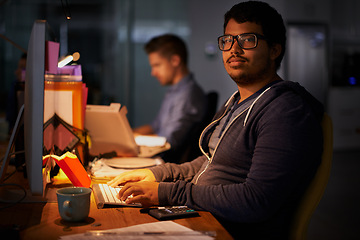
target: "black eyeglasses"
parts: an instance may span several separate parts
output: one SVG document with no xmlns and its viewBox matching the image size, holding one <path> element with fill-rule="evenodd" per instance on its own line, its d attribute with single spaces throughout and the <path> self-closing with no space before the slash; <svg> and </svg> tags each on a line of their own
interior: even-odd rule
<svg viewBox="0 0 360 240">
<path fill-rule="evenodd" d="M 256 48 L 258 43 L 258 39 L 266 39 L 265 36 L 259 34 L 253 33 L 246 33 L 234 36 L 230 35 L 225 35 L 218 37 L 218 46 L 221 51 L 227 51 L 231 49 L 234 43 L 235 38 L 237 42 L 242 49 L 251 49 Z"/>
</svg>

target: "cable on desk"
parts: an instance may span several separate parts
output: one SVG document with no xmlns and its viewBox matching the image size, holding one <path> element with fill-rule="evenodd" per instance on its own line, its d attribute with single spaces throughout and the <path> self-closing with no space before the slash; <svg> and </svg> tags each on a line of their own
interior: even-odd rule
<svg viewBox="0 0 360 240">
<path fill-rule="evenodd" d="M 19 171 L 18 170 L 20 166 L 19 166 L 17 166 L 15 170 L 11 173 L 7 175 L 7 176 L 3 178 L 2 182 L 4 182 L 14 174 L 17 172 L 15 171 Z M 19 151 L 17 151 L 9 154 L 10 158 L 12 156 L 14 156 L 18 154 L 25 153 L 25 151 L 23 150 Z M 0 161 L 0 163 L 1 165 L 4 160 L 5 160 L 3 156 Z M 21 166 L 22 167 L 26 166 L 25 165 L 25 164 L 24 162 Z M 5 172 L 4 173 L 5 175 Z"/>
<path fill-rule="evenodd" d="M 23 153 L 25 153 L 25 150 L 20 150 L 22 151 L 18 151 L 10 153 L 9 155 L 11 158 L 11 156 Z M 0 161 L 0 165 L 4 160 L 4 156 L 3 156 Z"/>
<path fill-rule="evenodd" d="M 25 199 L 27 194 L 26 189 L 20 185 L 19 184 L 7 183 L 2 183 L 4 184 L 0 184 L 0 188 L 5 187 L 11 186 L 19 188 L 23 193 L 23 195 L 19 197 L 19 198 L 14 201 L 7 201 L 0 198 L 0 203 L 8 203 L 8 205 L 1 207 L 0 206 L 0 210 L 10 207 L 19 203 Z"/>
<path fill-rule="evenodd" d="M 16 169 L 5 177 L 5 178 L 2 179 L 2 183 L 0 183 L 0 203 L 3 203 L 8 204 L 8 205 L 0 207 L 0 210 L 13 206 L 22 201 L 26 198 L 27 193 L 25 188 L 18 184 L 10 183 L 4 183 L 4 182 L 17 172 L 18 168 L 17 166 Z M 20 195 L 10 201 L 4 200 L 1 196 L 5 194 L 9 198 L 13 197 L 8 195 L 10 194 L 7 194 L 6 189 L 2 192 L 1 193 L 1 188 L 5 188 L 10 186 L 15 187 L 21 190 L 20 193 Z M 9 154 L 9 157 L 26 152 L 23 150 L 19 151 L 13 152 Z M 6 160 L 3 156 L 0 161 L 0 163 L 1 163 Z M 22 167 L 26 164 L 25 163 L 21 165 Z M 11 194 L 10 190 L 9 193 Z"/>
</svg>

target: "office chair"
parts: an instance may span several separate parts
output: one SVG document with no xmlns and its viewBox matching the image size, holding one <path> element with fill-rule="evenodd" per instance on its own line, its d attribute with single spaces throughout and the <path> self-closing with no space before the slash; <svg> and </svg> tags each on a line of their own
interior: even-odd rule
<svg viewBox="0 0 360 240">
<path fill-rule="evenodd" d="M 293 220 L 290 230 L 290 234 L 289 239 L 294 240 L 305 240 L 307 237 L 307 233 L 308 227 L 311 217 L 318 205 L 323 195 L 328 182 L 329 177 L 331 168 L 332 157 L 333 151 L 333 134 L 332 123 L 331 119 L 329 115 L 325 113 L 322 120 L 322 125 L 324 140 L 323 146 L 322 161 L 318 168 L 316 173 L 299 204 L 295 214 Z"/>
<path fill-rule="evenodd" d="M 204 116 L 202 121 L 192 129 L 191 133 L 189 137 L 189 142 L 188 144 L 185 148 L 181 157 L 179 163 L 190 161 L 194 159 L 202 154 L 199 148 L 199 138 L 203 130 L 212 120 L 217 110 L 218 100 L 218 93 L 215 91 L 210 91 L 212 92 L 208 92 L 206 96 L 207 100 L 207 109 Z"/>
<path fill-rule="evenodd" d="M 218 93 L 214 91 L 210 91 L 212 92 L 207 93 L 207 104 L 208 108 L 204 117 L 204 120 L 202 126 L 204 128 L 210 123 L 214 116 L 217 110 L 218 100 Z"/>
</svg>

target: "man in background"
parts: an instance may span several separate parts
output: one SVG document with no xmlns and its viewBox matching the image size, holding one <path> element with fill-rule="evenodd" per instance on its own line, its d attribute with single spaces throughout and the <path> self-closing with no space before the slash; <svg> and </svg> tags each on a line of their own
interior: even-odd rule
<svg viewBox="0 0 360 240">
<path fill-rule="evenodd" d="M 134 133 L 145 135 L 156 135 L 165 137 L 171 146 L 171 150 L 162 155 L 163 159 L 168 162 L 179 162 L 182 152 L 186 147 L 187 139 L 203 119 L 205 113 L 207 108 L 206 97 L 203 91 L 196 82 L 193 75 L 190 72 L 187 65 L 188 61 L 188 55 L 186 46 L 183 40 L 174 35 L 167 34 L 151 39 L 145 46 L 145 50 L 147 54 L 151 68 L 151 75 L 155 77 L 162 86 L 167 86 L 168 88 L 163 100 L 161 107 L 156 117 L 151 124 L 145 125 L 134 129 Z"/>
</svg>

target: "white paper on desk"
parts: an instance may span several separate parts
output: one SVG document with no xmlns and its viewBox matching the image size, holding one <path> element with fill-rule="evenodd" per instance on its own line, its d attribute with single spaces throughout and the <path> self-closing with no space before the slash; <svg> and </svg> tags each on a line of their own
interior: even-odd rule
<svg viewBox="0 0 360 240">
<path fill-rule="evenodd" d="M 104 161 L 104 159 L 99 159 L 91 164 L 91 174 L 96 178 L 116 177 L 117 176 L 122 173 L 132 170 L 133 169 L 128 169 L 114 168 L 107 165 Z M 161 159 L 155 159 L 155 164 L 158 165 L 164 164 L 164 161 Z"/>
<path fill-rule="evenodd" d="M 151 223 L 141 224 L 128 227 L 113 229 L 103 230 L 112 233 L 120 232 L 118 233 L 129 232 L 181 232 L 188 233 L 193 231 L 193 230 L 176 223 L 172 221 L 163 221 Z M 179 240 L 179 235 L 175 236 L 167 235 L 163 235 L 163 236 L 156 234 L 130 236 L 122 235 L 109 235 L 91 236 L 83 234 L 78 234 L 63 236 L 59 238 L 62 240 L 108 240 L 119 239 L 120 236 L 124 240 L 151 240 L 155 239 L 160 240 Z M 186 235 L 186 240 L 209 240 L 214 239 L 213 237 L 204 235 Z"/>
<path fill-rule="evenodd" d="M 156 136 L 139 135 L 135 137 L 135 141 L 137 145 L 141 146 L 154 147 L 160 147 L 165 145 L 166 143 L 166 137 Z"/>
<path fill-rule="evenodd" d="M 130 170 L 123 169 L 119 169 L 113 168 L 104 163 L 104 161 L 103 159 L 99 159 L 91 164 L 91 175 L 97 178 L 113 177 Z"/>
</svg>

